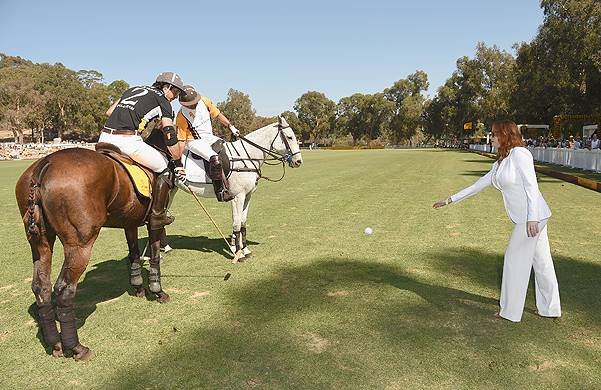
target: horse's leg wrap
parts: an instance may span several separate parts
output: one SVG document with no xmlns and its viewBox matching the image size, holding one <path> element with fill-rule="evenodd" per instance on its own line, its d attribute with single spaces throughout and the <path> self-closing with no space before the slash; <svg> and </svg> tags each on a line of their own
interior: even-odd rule
<svg viewBox="0 0 601 390">
<path fill-rule="evenodd" d="M 55 312 L 52 304 L 45 304 L 41 305 L 38 305 L 38 315 L 44 341 L 47 345 L 52 346 L 56 345 L 57 343 L 61 341 L 59 333 L 57 329 L 55 317 Z"/>
<path fill-rule="evenodd" d="M 62 307 L 60 306 L 56 308 L 57 316 L 61 326 L 61 339 L 64 350 L 72 350 L 79 345 L 74 307 L 75 306 L 71 305 Z"/>
<path fill-rule="evenodd" d="M 240 231 L 233 231 L 232 234 L 231 238 L 231 242 L 230 242 L 232 247 L 235 247 L 235 252 L 237 252 L 242 249 L 242 236 Z"/>
<path fill-rule="evenodd" d="M 138 259 L 137 261 L 131 262 L 130 267 L 130 284 L 135 287 L 139 287 L 143 284 L 142 271 L 142 267 Z"/>
<path fill-rule="evenodd" d="M 247 247 L 246 232 L 247 234 L 246 227 L 244 226 L 242 226 L 240 230 L 242 243 L 242 248 L 246 248 Z"/>
<path fill-rule="evenodd" d="M 149 290 L 154 293 L 158 293 L 162 291 L 161 285 L 160 274 L 160 265 L 155 265 L 151 264 L 149 268 L 149 274 L 148 278 L 149 282 Z"/>
</svg>

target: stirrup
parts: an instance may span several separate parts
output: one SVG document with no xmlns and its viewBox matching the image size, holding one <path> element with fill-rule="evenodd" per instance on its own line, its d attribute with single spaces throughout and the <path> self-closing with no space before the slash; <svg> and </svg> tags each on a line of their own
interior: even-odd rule
<svg viewBox="0 0 601 390">
<path fill-rule="evenodd" d="M 217 192 L 215 192 L 217 200 L 220 202 L 227 202 L 232 200 L 235 198 L 231 194 L 227 189 L 222 189 L 221 191 Z"/>
</svg>

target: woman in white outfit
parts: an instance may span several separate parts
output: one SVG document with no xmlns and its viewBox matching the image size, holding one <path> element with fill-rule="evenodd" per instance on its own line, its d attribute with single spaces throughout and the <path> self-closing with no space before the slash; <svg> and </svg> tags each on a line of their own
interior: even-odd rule
<svg viewBox="0 0 601 390">
<path fill-rule="evenodd" d="M 492 143 L 497 149 L 497 160 L 490 171 L 471 186 L 449 197 L 434 204 L 434 208 L 439 208 L 449 204 L 458 202 L 481 191 L 491 185 L 501 191 L 508 216 L 515 225 L 504 258 L 500 303 L 500 310 L 496 315 L 514 322 L 519 322 L 522 317 L 531 269 L 534 268 L 537 311 L 538 315 L 546 317 L 561 317 L 559 290 L 551 255 L 547 232 L 547 222 L 552 213 L 538 188 L 533 159 L 529 150 L 523 147 L 521 134 L 516 124 L 511 121 L 500 121 L 493 124 L 492 131 Z"/>
</svg>

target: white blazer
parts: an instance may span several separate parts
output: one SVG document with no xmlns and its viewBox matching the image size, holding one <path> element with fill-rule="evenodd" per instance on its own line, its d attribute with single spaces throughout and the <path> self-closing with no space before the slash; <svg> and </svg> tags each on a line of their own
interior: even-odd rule
<svg viewBox="0 0 601 390">
<path fill-rule="evenodd" d="M 494 163 L 491 170 L 474 184 L 451 196 L 453 203 L 458 202 L 479 192 L 491 185 L 502 192 L 505 208 L 510 219 L 515 223 L 525 223 L 529 221 L 540 221 L 551 217 L 551 212 L 538 187 L 532 155 L 529 150 L 523 147 L 514 147 L 506 158 L 499 162 Z"/>
</svg>

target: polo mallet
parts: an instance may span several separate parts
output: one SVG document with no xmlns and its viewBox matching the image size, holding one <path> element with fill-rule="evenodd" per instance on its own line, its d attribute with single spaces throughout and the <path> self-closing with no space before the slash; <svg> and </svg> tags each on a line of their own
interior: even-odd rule
<svg viewBox="0 0 601 390">
<path fill-rule="evenodd" d="M 225 237 L 223 233 L 214 220 L 208 211 L 198 197 L 190 187 L 186 183 L 181 183 L 185 185 L 188 190 L 206 214 L 220 234 L 226 244 L 228 250 L 234 257 L 231 263 L 237 263 L 240 258 L 243 254 L 243 251 L 241 250 L 234 254 L 230 248 L 230 244 Z"/>
</svg>

